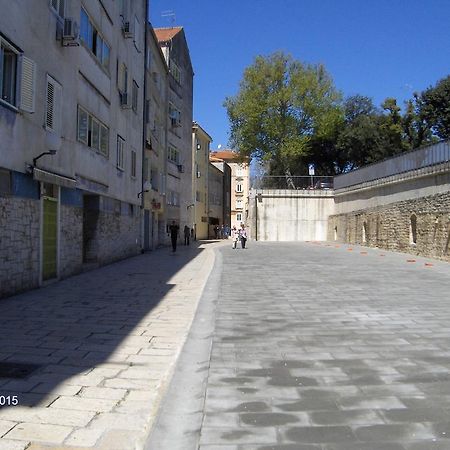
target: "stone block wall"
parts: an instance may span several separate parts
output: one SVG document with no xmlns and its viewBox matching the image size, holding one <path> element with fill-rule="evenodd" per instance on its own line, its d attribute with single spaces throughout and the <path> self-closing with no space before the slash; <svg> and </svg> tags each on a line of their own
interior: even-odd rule
<svg viewBox="0 0 450 450">
<path fill-rule="evenodd" d="M 358 244 L 381 248 L 450 261 L 450 191 L 434 195 L 402 201 L 386 205 L 329 216 L 327 239 L 354 244 Z"/>
<path fill-rule="evenodd" d="M 37 287 L 39 283 L 39 247 L 40 225 L 40 201 L 15 197 L 0 197 L 0 297 Z"/>
<path fill-rule="evenodd" d="M 59 274 L 62 279 L 75 274 L 81 272 L 83 261 L 83 209 L 81 208 L 63 205 L 60 205 L 60 267 Z"/>
<path fill-rule="evenodd" d="M 131 214 L 126 215 L 109 213 L 101 211 L 98 218 L 96 234 L 97 262 L 101 265 L 107 264 L 122 259 L 139 254 L 141 249 L 140 212 L 139 208 L 135 207 L 135 211 Z"/>
</svg>

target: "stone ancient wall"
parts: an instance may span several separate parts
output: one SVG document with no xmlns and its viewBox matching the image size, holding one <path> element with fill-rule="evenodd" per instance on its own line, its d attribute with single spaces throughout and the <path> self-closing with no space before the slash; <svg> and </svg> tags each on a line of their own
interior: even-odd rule
<svg viewBox="0 0 450 450">
<path fill-rule="evenodd" d="M 396 202 L 391 204 L 330 216 L 328 220 L 328 240 L 364 245 L 441 259 L 450 261 L 450 191 L 429 196 Z"/>
<path fill-rule="evenodd" d="M 9 295 L 32 288 L 37 287 L 39 283 L 39 247 L 40 225 L 40 202 L 36 200 L 13 197 L 0 197 L 0 296 Z"/>
</svg>

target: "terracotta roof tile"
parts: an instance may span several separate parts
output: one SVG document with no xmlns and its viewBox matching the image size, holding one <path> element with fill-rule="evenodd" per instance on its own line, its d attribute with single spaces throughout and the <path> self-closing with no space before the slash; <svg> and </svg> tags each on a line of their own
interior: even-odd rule
<svg viewBox="0 0 450 450">
<path fill-rule="evenodd" d="M 182 30 L 183 30 L 183 27 L 172 27 L 168 28 L 155 28 L 154 31 L 156 36 L 158 40 L 158 42 L 163 42 L 171 40 L 172 38 Z"/>
</svg>

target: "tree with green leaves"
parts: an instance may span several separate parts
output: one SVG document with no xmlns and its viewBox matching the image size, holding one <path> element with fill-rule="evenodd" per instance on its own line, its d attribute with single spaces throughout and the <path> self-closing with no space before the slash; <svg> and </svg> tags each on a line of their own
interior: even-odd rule
<svg viewBox="0 0 450 450">
<path fill-rule="evenodd" d="M 340 96 L 323 65 L 311 65 L 302 63 L 281 52 L 277 52 L 267 57 L 258 56 L 252 65 L 245 70 L 237 96 L 226 98 L 225 103 L 231 127 L 230 144 L 237 149 L 242 157 L 253 158 L 270 163 L 271 175 L 285 175 L 288 183 L 292 185 L 291 173 L 298 159 L 307 155 L 311 149 L 310 145 L 313 136 L 319 134 L 327 134 L 329 129 L 334 127 L 339 113 L 338 103 Z"/>
<path fill-rule="evenodd" d="M 418 113 L 421 118 L 436 137 L 443 140 L 450 139 L 450 75 L 442 79 L 433 87 L 431 87 L 424 91 L 420 95 L 416 95 Z"/>
</svg>

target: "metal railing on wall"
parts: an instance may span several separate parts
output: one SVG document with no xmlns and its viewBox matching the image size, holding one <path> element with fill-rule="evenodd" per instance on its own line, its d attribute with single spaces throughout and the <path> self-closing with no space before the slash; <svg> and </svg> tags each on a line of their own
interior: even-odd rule
<svg viewBox="0 0 450 450">
<path fill-rule="evenodd" d="M 285 189 L 308 190 L 320 189 L 322 190 L 333 189 L 333 176 L 289 176 L 291 177 L 283 176 L 262 176 L 252 179 L 252 189 Z"/>
<path fill-rule="evenodd" d="M 399 155 L 379 162 L 368 165 L 345 174 L 334 177 L 334 189 L 344 188 L 371 181 L 431 166 L 450 161 L 450 141 L 445 141 L 405 153 Z"/>
</svg>

